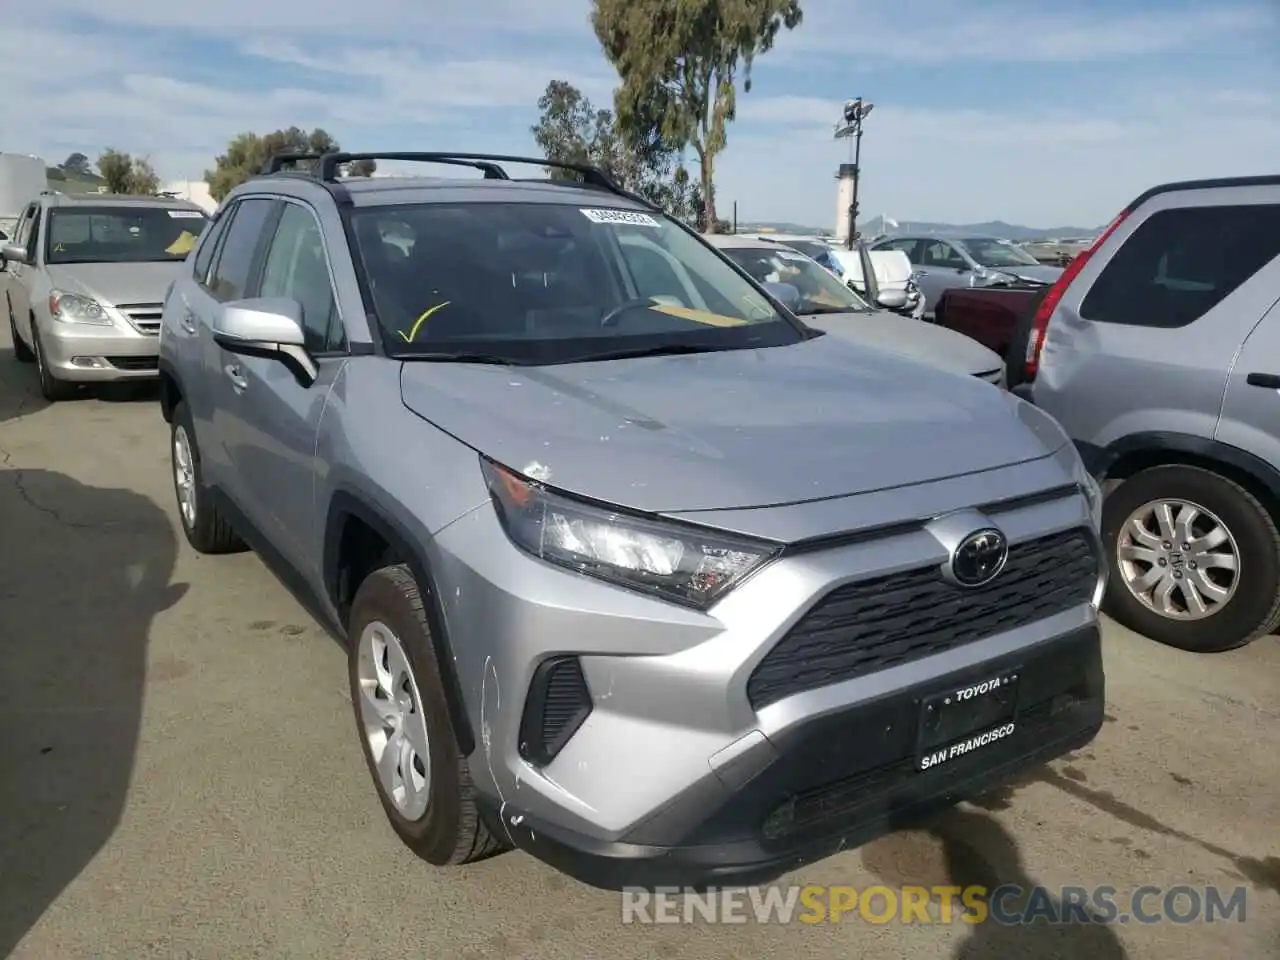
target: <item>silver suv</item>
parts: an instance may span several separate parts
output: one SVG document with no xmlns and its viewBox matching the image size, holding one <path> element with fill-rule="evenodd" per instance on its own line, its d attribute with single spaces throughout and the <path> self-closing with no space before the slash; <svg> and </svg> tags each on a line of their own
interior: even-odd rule
<svg viewBox="0 0 1280 960">
<path fill-rule="evenodd" d="M 1103 533 L 1112 561 L 1108 611 L 1132 629 L 1179 648 L 1209 653 L 1239 646 L 1280 627 L 1280 265 L 1280 176 L 1171 183 L 1151 189 L 1129 205 L 1093 245 L 1073 261 L 1062 277 L 1028 312 L 1010 358 L 1016 388 L 1063 423 L 1107 491 Z"/>
<path fill-rule="evenodd" d="M 47 192 L 29 204 L 21 215 L 13 241 L 0 249 L 0 285 L 16 358 L 36 365 L 43 396 L 51 402 L 68 398 L 79 383 L 156 378 L 161 306 L 167 290 L 209 220 L 202 209 L 186 201 L 156 197 L 70 196 Z"/>
<path fill-rule="evenodd" d="M 342 164 L 388 155 L 328 154 L 300 174 L 283 157 L 229 195 L 165 303 L 160 366 L 181 523 L 192 546 L 207 554 L 254 546 L 348 645 L 350 690 L 359 738 L 383 808 L 401 839 L 431 864 L 460 864 L 514 844 L 596 886 L 759 882 L 883 832 L 1090 741 L 1102 722 L 1104 684 L 1096 607 L 1104 580 L 1096 529 L 1099 494 L 1060 426 L 1034 407 L 987 384 L 807 329 L 750 276 L 694 234 L 586 166 L 567 166 L 580 180 L 511 180 L 500 163 L 546 164 L 545 159 L 397 153 L 390 158 L 478 167 L 483 179 L 339 179 Z M 650 249 L 679 264 L 691 284 L 655 286 Z"/>
</svg>

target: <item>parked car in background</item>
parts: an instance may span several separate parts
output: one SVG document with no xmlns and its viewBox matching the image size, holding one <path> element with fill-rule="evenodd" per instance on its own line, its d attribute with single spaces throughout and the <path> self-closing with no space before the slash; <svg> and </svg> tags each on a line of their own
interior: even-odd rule
<svg viewBox="0 0 1280 960">
<path fill-rule="evenodd" d="M 1008 392 L 805 327 L 747 274 L 683 225 L 624 193 L 598 169 L 572 166 L 582 180 L 512 180 L 500 165 L 513 158 L 422 154 L 395 159 L 483 165 L 486 178 L 339 179 L 340 165 L 379 155 L 328 154 L 315 174 L 270 172 L 233 189 L 170 294 L 163 313 L 161 410 L 170 427 L 174 485 L 184 536 L 202 554 L 260 547 L 348 647 L 349 699 L 367 769 L 392 830 L 428 864 L 463 864 L 516 845 L 586 882 L 607 888 L 760 884 L 1016 777 L 1091 741 L 1103 723 L 1105 681 L 1096 608 L 1103 582 L 1096 528 L 1101 496 L 1059 424 Z M 409 241 L 408 263 L 391 251 L 390 236 Z"/>
<path fill-rule="evenodd" d="M 1106 604 L 1118 621 L 1163 643 L 1193 651 L 1219 651 L 1245 644 L 1280 627 L 1280 279 L 1280 176 L 1167 184 L 1149 190 L 1127 207 L 1090 250 L 1078 256 L 1025 320 L 1020 391 L 1065 426 L 1106 491 L 1103 530 L 1112 569 Z"/>
<path fill-rule="evenodd" d="M 934 323 L 970 337 L 1003 357 L 1007 354 L 1014 339 L 1019 323 L 1039 294 L 1037 288 L 1019 287 L 992 287 L 988 288 L 956 288 L 946 291 L 933 307 Z"/>
<path fill-rule="evenodd" d="M 0 267 L 4 281 L 3 300 L 17 359 L 35 364 L 43 397 L 50 402 L 68 398 L 79 383 L 156 378 L 161 309 L 166 292 L 208 221 L 207 214 L 190 202 L 155 197 L 79 196 L 46 193 L 33 200 L 22 213 L 14 240 L 0 249 Z"/>
<path fill-rule="evenodd" d="M 919 320 L 902 317 L 882 309 L 875 309 L 814 260 L 782 244 L 732 235 L 712 235 L 705 238 L 760 283 L 789 284 L 796 292 L 787 306 L 808 325 L 863 345 L 892 352 L 952 372 L 971 375 L 1003 386 L 1003 358 L 966 336 Z"/>
<path fill-rule="evenodd" d="M 1062 268 L 1044 265 L 1011 241 L 979 237 L 958 239 L 921 236 L 894 236 L 880 239 L 873 246 L 874 250 L 899 250 L 906 254 L 912 266 L 917 283 L 926 300 L 926 312 L 931 313 L 947 289 L 1004 286 L 1044 287 L 1055 281 L 1062 274 Z"/>
<path fill-rule="evenodd" d="M 926 308 L 925 299 L 918 287 L 909 262 L 904 255 L 896 251 L 867 251 L 866 256 L 871 265 L 875 281 L 874 299 L 879 306 L 906 317 L 922 319 Z M 873 297 L 864 276 L 863 249 L 857 248 L 851 250 L 841 247 L 827 249 L 818 262 L 856 293 L 868 298 Z"/>
</svg>

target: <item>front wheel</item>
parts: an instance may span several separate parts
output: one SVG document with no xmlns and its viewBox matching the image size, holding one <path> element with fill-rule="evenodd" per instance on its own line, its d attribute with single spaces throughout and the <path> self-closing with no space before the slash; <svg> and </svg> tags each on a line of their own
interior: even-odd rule
<svg viewBox="0 0 1280 960">
<path fill-rule="evenodd" d="M 76 394 L 76 385 L 60 379 L 49 368 L 39 329 L 33 316 L 30 323 L 33 357 L 37 370 L 41 394 L 47 402 L 53 403 L 69 399 Z"/>
<path fill-rule="evenodd" d="M 1195 652 L 1219 652 L 1242 646 L 1274 630 L 1280 620 L 1280 534 L 1272 517 L 1255 496 L 1239 484 L 1206 469 L 1179 464 L 1146 469 L 1125 480 L 1105 499 L 1102 534 L 1112 561 L 1105 610 L 1125 626 L 1169 646 Z"/>
<path fill-rule="evenodd" d="M 174 488 L 182 527 L 189 544 L 198 552 L 204 554 L 223 554 L 243 551 L 247 546 L 217 509 L 203 481 L 199 453 L 190 414 L 185 402 L 179 402 L 173 410 L 171 428 L 171 454 Z"/>
<path fill-rule="evenodd" d="M 15 318 L 13 314 L 12 305 L 6 293 L 6 300 L 13 352 L 16 360 L 21 363 L 31 363 L 36 359 L 32 350 L 22 339 L 17 328 Z"/>
<path fill-rule="evenodd" d="M 467 758 L 462 756 L 456 742 L 434 653 L 423 593 L 408 568 L 397 563 L 375 571 L 359 586 L 351 608 L 348 632 L 350 690 L 361 746 L 385 814 L 400 839 L 425 861 L 437 866 L 461 864 L 485 858 L 504 849 L 503 841 L 491 834 L 479 816 Z"/>
</svg>

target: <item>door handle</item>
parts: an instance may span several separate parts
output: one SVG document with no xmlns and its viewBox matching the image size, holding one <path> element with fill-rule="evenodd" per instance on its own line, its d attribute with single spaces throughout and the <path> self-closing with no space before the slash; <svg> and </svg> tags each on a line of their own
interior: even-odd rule
<svg viewBox="0 0 1280 960">
<path fill-rule="evenodd" d="M 1269 389 L 1280 389 L 1280 375 L 1256 372 L 1247 374 L 1246 381 L 1247 385 Z"/>
<path fill-rule="evenodd" d="M 224 367 L 224 372 L 237 392 L 245 391 L 248 385 L 247 381 L 240 366 L 236 364 L 229 364 Z"/>
</svg>

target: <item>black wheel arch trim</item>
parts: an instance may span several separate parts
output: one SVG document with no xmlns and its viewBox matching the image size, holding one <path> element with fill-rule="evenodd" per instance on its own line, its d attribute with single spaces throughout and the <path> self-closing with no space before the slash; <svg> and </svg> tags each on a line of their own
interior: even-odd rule
<svg viewBox="0 0 1280 960">
<path fill-rule="evenodd" d="M 182 379 L 173 363 L 162 356 L 158 361 L 157 370 L 162 379 L 167 378 L 173 381 L 177 390 L 179 397 L 184 397 L 186 392 L 183 388 Z M 170 422 L 175 404 L 171 406 L 167 402 L 167 397 L 162 388 L 159 400 L 162 416 L 166 422 Z"/>
<path fill-rule="evenodd" d="M 1199 436 L 1175 432 L 1151 431 L 1126 436 L 1105 447 L 1079 442 L 1075 443 L 1087 467 L 1100 482 L 1108 479 L 1110 471 L 1125 457 L 1137 453 L 1156 453 L 1163 451 L 1187 454 L 1233 467 L 1254 479 L 1274 497 L 1280 501 L 1280 470 L 1263 459 L 1235 446 Z"/>
<path fill-rule="evenodd" d="M 350 491 L 338 490 L 332 495 L 327 514 L 324 540 L 323 573 L 325 588 L 340 617 L 346 617 L 336 601 L 341 595 L 341 557 L 339 552 L 343 525 L 348 517 L 358 519 L 378 534 L 410 569 L 415 579 L 424 589 L 426 596 L 425 609 L 431 631 L 433 650 L 444 689 L 447 707 L 461 753 L 467 757 L 474 751 L 476 744 L 450 645 L 426 553 L 403 527 Z"/>
</svg>

